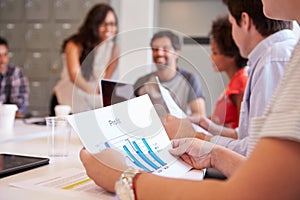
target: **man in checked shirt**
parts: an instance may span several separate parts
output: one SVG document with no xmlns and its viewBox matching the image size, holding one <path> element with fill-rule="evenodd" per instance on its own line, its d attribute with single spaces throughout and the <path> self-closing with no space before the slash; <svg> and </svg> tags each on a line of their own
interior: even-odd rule
<svg viewBox="0 0 300 200">
<path fill-rule="evenodd" d="M 15 104 L 18 106 L 18 110 L 16 114 L 16 118 L 23 118 L 27 114 L 27 110 L 29 97 L 29 85 L 27 77 L 25 76 L 23 72 L 20 68 L 9 63 L 9 59 L 8 52 L 9 50 L 8 43 L 5 39 L 0 37 L 0 102 L 4 104 Z"/>
</svg>

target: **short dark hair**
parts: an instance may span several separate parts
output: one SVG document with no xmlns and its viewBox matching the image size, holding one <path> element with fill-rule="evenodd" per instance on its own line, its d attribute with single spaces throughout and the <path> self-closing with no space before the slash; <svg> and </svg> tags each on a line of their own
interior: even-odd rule
<svg viewBox="0 0 300 200">
<path fill-rule="evenodd" d="M 5 45 L 8 49 L 8 43 L 6 39 L 2 37 L 0 37 L 0 45 Z"/>
<path fill-rule="evenodd" d="M 172 45 L 175 50 L 181 50 L 181 45 L 179 37 L 171 31 L 167 30 L 163 31 L 160 31 L 154 34 L 154 35 L 151 40 L 150 45 L 152 46 L 153 41 L 159 38 L 166 37 L 168 37 L 170 40 Z"/>
<path fill-rule="evenodd" d="M 221 16 L 214 20 L 212 24 L 212 27 L 210 33 L 210 38 L 214 40 L 216 43 L 221 54 L 229 57 L 233 57 L 238 68 L 242 68 L 246 66 L 247 60 L 241 56 L 239 50 L 232 37 L 232 36 L 231 32 L 232 28 L 231 24 L 228 19 L 228 15 L 224 15 L 226 16 Z"/>
<path fill-rule="evenodd" d="M 228 7 L 230 13 L 234 18 L 235 19 L 237 24 L 240 25 L 241 20 L 241 16 L 243 12 L 247 13 L 251 18 L 258 32 L 263 36 L 268 36 L 278 31 L 285 29 L 292 29 L 292 22 L 290 21 L 276 20 L 270 19 L 265 16 L 263 12 L 263 5 L 261 0 L 223 0 L 224 4 Z"/>
</svg>

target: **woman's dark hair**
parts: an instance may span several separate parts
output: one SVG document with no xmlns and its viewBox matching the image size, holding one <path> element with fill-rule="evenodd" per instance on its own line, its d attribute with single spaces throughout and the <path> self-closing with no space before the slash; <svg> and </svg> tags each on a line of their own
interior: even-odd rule
<svg viewBox="0 0 300 200">
<path fill-rule="evenodd" d="M 216 43 L 220 51 L 220 53 L 226 56 L 230 57 L 234 57 L 236 64 L 238 68 L 242 68 L 246 66 L 247 60 L 241 56 L 239 50 L 234 41 L 232 37 L 231 30 L 231 24 L 228 19 L 228 18 L 227 14 L 226 16 L 222 16 L 213 21 L 212 28 L 210 32 L 210 36 Z"/>
<path fill-rule="evenodd" d="M 116 20 L 116 24 L 118 23 L 116 14 L 112 7 L 109 5 L 104 3 L 100 3 L 100 4 L 95 5 L 89 12 L 86 17 L 84 22 L 80 28 L 77 34 L 73 35 L 65 40 L 62 47 L 62 51 L 64 52 L 65 47 L 67 43 L 67 42 L 72 41 L 78 44 L 82 47 L 82 51 L 80 59 L 80 63 L 82 64 L 85 59 L 88 55 L 89 53 L 93 53 L 93 49 L 103 40 L 99 35 L 99 31 L 98 30 L 100 25 L 103 24 L 108 12 L 112 12 L 114 15 Z M 84 77 L 88 80 L 92 72 L 92 64 L 88 64 L 87 66 L 83 67 L 82 68 L 82 73 Z"/>
<path fill-rule="evenodd" d="M 261 0 L 223 0 L 223 2 L 228 8 L 230 12 L 230 13 L 233 17 L 238 25 L 240 25 L 242 13 L 244 12 L 248 14 L 252 20 L 258 32 L 263 36 L 268 36 L 278 31 L 285 29 L 292 29 L 293 27 L 292 22 L 290 21 L 276 20 L 270 19 L 265 16 L 263 12 L 263 5 Z"/>
</svg>

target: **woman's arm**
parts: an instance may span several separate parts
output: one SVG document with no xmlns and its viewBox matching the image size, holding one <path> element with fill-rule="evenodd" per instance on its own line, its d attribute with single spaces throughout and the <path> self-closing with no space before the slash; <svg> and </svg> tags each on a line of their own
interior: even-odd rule
<svg viewBox="0 0 300 200">
<path fill-rule="evenodd" d="M 107 190 L 107 191 L 114 192 L 114 185 L 121 175 L 123 171 L 125 171 L 128 167 L 125 162 L 124 157 L 118 152 L 112 149 L 106 149 L 99 153 L 95 155 L 90 154 L 84 147 L 80 152 L 80 158 L 84 167 L 85 167 L 88 176 L 99 186 Z"/>
<path fill-rule="evenodd" d="M 119 61 L 120 48 L 119 47 L 117 44 L 114 44 L 112 52 L 111 58 L 109 62 L 109 64 L 106 69 L 105 72 L 105 77 L 103 78 L 107 79 L 111 79 L 113 74 L 115 71 L 118 65 Z"/>
<path fill-rule="evenodd" d="M 278 139 L 266 138 L 260 141 L 251 156 L 241 164 L 227 181 L 210 180 L 198 181 L 194 181 L 178 179 L 171 179 L 162 177 L 147 173 L 140 175 L 136 181 L 135 187 L 138 200 L 142 200 L 162 199 L 166 200 L 183 199 L 210 199 L 222 200 L 243 199 L 248 200 L 259 199 L 270 199 L 275 200 L 290 199 L 299 199 L 300 191 L 298 188 L 300 183 L 299 169 L 300 163 L 300 144 L 292 141 Z M 123 170 L 117 170 L 102 164 L 83 149 L 81 152 L 81 158 L 87 170 L 88 175 L 100 186 L 114 193 L 114 185 Z"/>
<path fill-rule="evenodd" d="M 84 91 L 91 94 L 95 93 L 95 89 L 90 87 L 90 86 L 86 80 L 84 78 L 81 73 L 80 61 L 81 47 L 78 46 L 78 45 L 71 41 L 69 41 L 66 45 L 65 49 L 66 61 L 68 71 L 70 79 L 74 84 Z"/>
<path fill-rule="evenodd" d="M 141 174 L 136 181 L 136 189 L 137 199 L 149 200 L 154 199 L 174 200 L 175 199 L 206 199 L 225 200 L 242 199 L 246 200 L 261 199 L 270 199 L 275 200 L 290 199 L 299 199 L 300 193 L 299 187 L 300 181 L 299 171 L 300 167 L 300 144 L 296 142 L 277 139 L 266 139 L 261 140 L 258 144 L 255 150 L 248 160 L 241 165 L 229 180 L 225 181 L 205 180 L 200 182 L 184 180 L 169 179 L 148 174 Z"/>
</svg>

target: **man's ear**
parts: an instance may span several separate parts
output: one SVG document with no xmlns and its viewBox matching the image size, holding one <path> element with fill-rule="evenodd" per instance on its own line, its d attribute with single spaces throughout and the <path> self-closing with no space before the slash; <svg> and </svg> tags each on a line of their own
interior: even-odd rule
<svg viewBox="0 0 300 200">
<path fill-rule="evenodd" d="M 179 55 L 180 57 L 180 51 L 179 50 L 175 50 L 174 53 L 178 59 Z"/>
<path fill-rule="evenodd" d="M 244 29 L 248 31 L 249 30 L 250 30 L 253 25 L 252 22 L 252 20 L 248 14 L 249 13 L 243 12 L 242 11 L 241 17 L 240 26 L 244 28 Z"/>
</svg>

